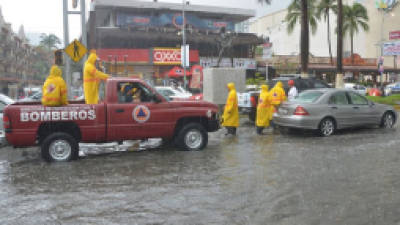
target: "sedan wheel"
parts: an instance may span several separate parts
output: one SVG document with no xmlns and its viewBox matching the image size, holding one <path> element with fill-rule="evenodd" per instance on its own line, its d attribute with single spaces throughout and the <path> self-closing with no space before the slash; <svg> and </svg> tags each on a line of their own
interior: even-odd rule
<svg viewBox="0 0 400 225">
<path fill-rule="evenodd" d="M 319 129 L 320 135 L 325 137 L 333 134 L 335 130 L 335 125 L 332 119 L 327 118 L 327 119 L 322 120 L 320 124 Z"/>
<path fill-rule="evenodd" d="M 394 124 L 394 117 L 392 113 L 388 112 L 386 113 L 385 113 L 382 119 L 382 123 L 381 127 L 384 128 L 392 128 Z"/>
</svg>

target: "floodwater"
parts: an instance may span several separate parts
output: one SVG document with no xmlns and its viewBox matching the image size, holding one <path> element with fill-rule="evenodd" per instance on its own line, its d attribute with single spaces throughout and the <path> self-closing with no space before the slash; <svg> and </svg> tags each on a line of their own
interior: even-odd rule
<svg viewBox="0 0 400 225">
<path fill-rule="evenodd" d="M 244 120 L 236 137 L 224 137 L 223 130 L 210 134 L 209 146 L 205 150 L 190 152 L 156 148 L 143 151 L 132 151 L 112 153 L 89 154 L 76 161 L 65 163 L 45 163 L 40 157 L 38 149 L 13 149 L 8 147 L 0 149 L 0 225 L 29 224 L 156 224 L 234 224 L 327 225 L 331 224 L 352 225 L 383 225 L 400 224 L 400 128 L 385 130 L 374 128 L 368 128 L 342 131 L 331 137 L 325 138 L 317 137 L 310 133 L 298 133 L 282 134 L 269 131 L 263 136 L 257 136 L 254 128 Z"/>
</svg>

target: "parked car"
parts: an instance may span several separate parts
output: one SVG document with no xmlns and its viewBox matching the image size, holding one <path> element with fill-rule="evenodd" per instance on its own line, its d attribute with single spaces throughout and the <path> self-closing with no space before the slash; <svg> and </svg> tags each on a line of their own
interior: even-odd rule
<svg viewBox="0 0 400 225">
<path fill-rule="evenodd" d="M 5 95 L 1 94 L 0 95 L 0 145 L 3 145 L 5 142 L 3 119 L 3 111 L 6 106 L 10 104 L 14 103 L 14 100 Z"/>
<path fill-rule="evenodd" d="M 352 90 L 356 92 L 361 95 L 365 96 L 367 93 L 367 88 L 364 86 L 359 84 L 351 83 L 345 83 L 344 86 L 344 88 Z"/>
<path fill-rule="evenodd" d="M 298 91 L 300 93 L 303 91 L 310 89 L 323 88 L 331 88 L 331 86 L 329 85 L 324 81 L 314 78 L 301 78 L 297 76 L 298 77 L 281 77 L 268 81 L 268 85 L 270 89 L 274 87 L 277 82 L 280 81 L 284 84 L 283 85 L 284 89 L 287 95 L 289 88 L 288 81 L 293 80 Z M 242 100 L 242 101 L 247 103 L 246 107 L 250 107 L 247 109 L 241 111 L 248 112 L 250 121 L 255 121 L 258 101 L 258 99 L 260 91 L 251 91 L 247 101 L 246 100 Z M 238 102 L 240 102 L 239 99 L 238 97 Z M 240 108 L 240 106 L 242 105 L 238 104 Z"/>
<path fill-rule="evenodd" d="M 4 128 L 3 125 L 3 111 L 6 106 L 15 102 L 14 100 L 3 94 L 0 94 L 0 129 L 2 132 Z"/>
<path fill-rule="evenodd" d="M 42 91 L 38 91 L 29 96 L 27 96 L 23 98 L 18 100 L 18 102 L 28 102 L 41 101 L 42 95 Z"/>
<path fill-rule="evenodd" d="M 392 106 L 373 103 L 357 93 L 346 89 L 318 89 L 316 90 L 308 90 L 301 93 L 294 101 L 284 102 L 278 109 L 273 118 L 275 125 L 283 127 L 316 130 L 322 136 L 329 136 L 339 129 L 353 127 L 357 127 L 369 125 L 378 125 L 384 128 L 389 128 L 393 127 L 397 120 L 397 115 L 396 111 Z"/>
<path fill-rule="evenodd" d="M 156 86 L 155 89 L 160 93 L 163 95 L 173 99 L 186 99 L 191 97 L 193 95 L 190 93 L 185 91 L 184 93 L 182 90 L 183 89 L 177 89 L 167 86 Z"/>
<path fill-rule="evenodd" d="M 394 94 L 400 94 L 400 82 L 396 82 L 398 83 L 393 83 L 388 85 L 385 87 L 384 92 L 385 96 L 388 96 Z"/>
</svg>

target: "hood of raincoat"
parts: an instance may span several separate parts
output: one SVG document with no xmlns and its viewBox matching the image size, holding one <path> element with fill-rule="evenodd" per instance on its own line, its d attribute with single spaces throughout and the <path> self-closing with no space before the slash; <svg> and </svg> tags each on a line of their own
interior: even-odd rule
<svg viewBox="0 0 400 225">
<path fill-rule="evenodd" d="M 268 85 L 262 85 L 261 88 L 262 91 L 267 92 L 269 88 Z"/>
<path fill-rule="evenodd" d="M 49 78 L 61 77 L 62 75 L 61 69 L 58 66 L 54 65 L 53 65 L 50 70 Z"/>
<path fill-rule="evenodd" d="M 94 65 L 95 64 L 97 59 L 97 55 L 95 53 L 91 53 L 89 56 L 88 60 L 86 61 L 89 62 L 89 63 Z"/>
<path fill-rule="evenodd" d="M 276 83 L 276 87 L 284 88 L 283 87 L 283 85 L 281 81 L 279 81 Z"/>
<path fill-rule="evenodd" d="M 235 90 L 235 84 L 233 83 L 228 83 L 227 86 L 229 91 Z"/>
</svg>

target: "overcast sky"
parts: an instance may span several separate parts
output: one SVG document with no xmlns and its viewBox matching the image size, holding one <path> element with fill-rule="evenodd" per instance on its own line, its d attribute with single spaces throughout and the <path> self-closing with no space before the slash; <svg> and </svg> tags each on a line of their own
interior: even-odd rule
<svg viewBox="0 0 400 225">
<path fill-rule="evenodd" d="M 62 1 L 63 0 L 0 0 L 0 7 L 5 20 L 10 23 L 11 23 L 14 31 L 18 32 L 20 25 L 24 25 L 25 33 L 52 33 L 57 35 L 61 39 L 63 39 Z M 221 6 L 227 7 L 252 9 L 256 10 L 258 16 L 259 16 L 285 8 L 289 4 L 290 0 L 273 0 L 273 5 L 258 4 L 256 0 L 190 0 L 190 4 Z M 72 40 L 80 35 L 80 20 L 79 15 L 70 15 L 70 40 Z M 181 3 L 181 0 L 157 0 L 160 2 L 170 2 Z M 71 0 L 69 0 L 69 8 L 71 5 Z M 89 5 L 90 0 L 86 0 Z"/>
</svg>

